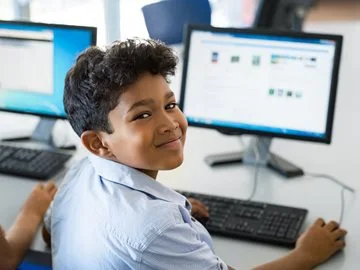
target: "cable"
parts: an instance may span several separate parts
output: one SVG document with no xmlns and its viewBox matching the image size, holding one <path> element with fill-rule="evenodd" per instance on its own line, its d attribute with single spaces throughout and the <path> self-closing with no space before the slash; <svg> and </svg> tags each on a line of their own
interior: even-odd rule
<svg viewBox="0 0 360 270">
<path fill-rule="evenodd" d="M 251 194 L 247 200 L 247 201 L 251 201 L 253 198 L 255 194 L 257 189 L 258 181 L 259 166 L 258 161 L 255 165 L 254 179 L 254 183 L 253 188 Z"/>
<path fill-rule="evenodd" d="M 323 178 L 331 181 L 342 187 L 341 190 L 340 199 L 341 197 L 341 207 L 339 220 L 338 222 L 340 226 L 342 222 L 345 210 L 345 190 L 347 190 L 353 193 L 355 193 L 355 189 L 354 189 L 338 180 L 334 177 L 330 175 L 318 173 L 315 173 L 305 172 L 305 176 Z"/>
<path fill-rule="evenodd" d="M 305 175 L 308 176 L 313 177 L 322 178 L 330 180 L 344 188 L 353 193 L 355 192 L 355 189 L 345 184 L 338 180 L 334 177 L 330 175 L 319 173 L 317 173 L 305 172 Z"/>
<path fill-rule="evenodd" d="M 342 224 L 345 208 L 345 199 L 344 195 L 345 189 L 344 186 L 341 190 L 341 208 L 339 220 L 339 222 L 338 220 L 340 226 Z"/>
<path fill-rule="evenodd" d="M 254 146 L 253 150 L 255 155 L 255 164 L 254 179 L 254 183 L 253 188 L 251 194 L 247 200 L 248 201 L 252 200 L 256 192 L 258 184 L 258 177 L 260 161 L 259 162 L 260 157 L 260 153 L 259 152 L 257 143 L 255 143 Z"/>
</svg>

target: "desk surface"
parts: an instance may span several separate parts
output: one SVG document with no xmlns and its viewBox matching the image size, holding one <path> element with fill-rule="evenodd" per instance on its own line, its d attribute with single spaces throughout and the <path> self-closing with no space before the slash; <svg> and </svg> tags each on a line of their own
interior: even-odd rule
<svg viewBox="0 0 360 270">
<path fill-rule="evenodd" d="M 246 198 L 250 195 L 254 182 L 254 167 L 247 165 L 232 165 L 224 167 L 214 168 L 209 167 L 204 161 L 205 155 L 219 152 L 232 151 L 237 148 L 241 150 L 241 145 L 238 139 L 222 135 L 214 131 L 194 128 L 189 128 L 185 154 L 185 160 L 182 166 L 172 171 L 160 172 L 157 180 L 175 189 L 180 189 L 239 198 Z M 326 179 L 303 177 L 291 179 L 286 179 L 265 168 L 261 168 L 259 173 L 258 186 L 254 199 L 267 202 L 309 208 L 309 214 L 306 220 L 306 225 L 312 223 L 319 215 L 327 220 L 339 218 L 340 210 L 340 187 Z M 329 167 L 327 161 L 319 157 L 318 152 L 325 156 L 332 155 L 328 153 L 329 147 L 303 143 L 296 143 L 288 141 L 276 141 L 273 145 L 273 151 L 279 153 L 307 169 L 318 172 L 326 172 L 338 177 L 343 182 L 357 189 L 360 188 L 360 182 L 354 178 L 355 167 L 343 171 L 341 165 Z M 220 237 L 213 237 L 216 253 L 227 263 L 239 269 L 249 269 L 254 266 L 277 258 L 289 252 L 286 248 Z M 356 251 L 356 245 L 360 240 L 360 234 L 357 228 L 360 224 L 359 220 L 354 213 L 360 210 L 360 201 L 357 196 L 346 192 L 346 202 L 344 224 L 349 231 L 346 251 L 339 254 L 318 269 L 355 269 L 358 261 Z M 20 208 L 36 181 L 15 177 L 0 175 L 0 222 L 5 228 L 9 228 Z M 47 250 L 38 233 L 32 248 L 38 250 Z M 70 163 L 74 162 L 84 156 L 85 151 L 81 148 Z M 61 174 L 56 182 L 61 183 Z M 310 157 L 307 153 L 314 153 Z M 347 168 L 350 164 L 344 164 Z"/>
<path fill-rule="evenodd" d="M 360 150 L 360 112 L 359 107 L 360 93 L 354 86 L 360 61 L 359 56 L 345 53 L 349 51 L 356 52 L 357 48 L 351 38 L 359 36 L 352 32 L 345 38 L 343 58 L 341 67 L 334 126 L 333 138 L 331 146 L 319 144 L 277 139 L 272 142 L 272 151 L 283 156 L 308 171 L 330 174 L 356 189 L 360 190 L 360 183 L 358 173 L 359 163 L 358 154 Z M 180 189 L 239 198 L 246 198 L 250 195 L 254 182 L 254 170 L 253 166 L 235 165 L 218 168 L 209 168 L 204 161 L 204 157 L 209 154 L 241 150 L 241 144 L 238 138 L 225 136 L 214 131 L 195 128 L 189 128 L 185 150 L 185 160 L 182 166 L 172 171 L 161 172 L 158 177 L 159 181 L 175 189 Z M 340 187 L 326 179 L 303 177 L 292 179 L 286 179 L 263 167 L 259 174 L 259 183 L 254 200 L 269 202 L 307 208 L 309 212 L 306 222 L 307 226 L 320 216 L 327 220 L 333 219 L 338 220 L 340 213 Z M 238 269 L 249 269 L 254 266 L 277 258 L 286 254 L 289 249 L 273 246 L 219 237 L 213 237 L 216 252 L 224 261 Z M 348 229 L 347 244 L 346 250 L 340 253 L 318 268 L 323 269 L 345 270 L 358 269 L 358 252 L 356 246 L 360 241 L 360 221 L 356 214 L 360 212 L 360 200 L 357 194 L 345 192 L 345 212 L 343 226 Z M 21 178 L 0 175 L 0 222 L 7 230 L 14 220 L 20 208 L 36 182 Z M 37 250 L 47 250 L 38 233 L 32 247 Z M 0 123 L 14 123 L 10 114 L 0 113 Z M 72 163 L 84 156 L 86 152 L 81 148 L 69 163 Z M 330 26 L 334 33 L 342 33 L 341 29 Z M 26 121 L 28 125 L 32 125 L 37 121 Z M 62 175 L 58 175 L 57 182 L 61 182 Z M 22 129 L 24 122 L 20 121 Z"/>
</svg>

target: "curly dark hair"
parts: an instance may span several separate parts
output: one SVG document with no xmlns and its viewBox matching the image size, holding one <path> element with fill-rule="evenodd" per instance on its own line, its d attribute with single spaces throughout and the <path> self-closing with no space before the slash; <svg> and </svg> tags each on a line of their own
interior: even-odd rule
<svg viewBox="0 0 360 270">
<path fill-rule="evenodd" d="M 130 86 L 136 82 L 140 75 L 148 72 L 154 75 L 160 74 L 168 81 L 168 75 L 174 75 L 176 66 L 178 60 L 171 49 L 162 43 L 158 41 L 142 39 L 129 39 L 122 42 L 117 41 L 105 49 L 97 47 L 90 47 L 79 55 L 74 66 L 68 72 L 65 79 L 64 101 L 64 105 L 70 124 L 79 136 L 86 130 L 104 131 L 110 134 L 114 131 L 108 120 L 108 113 L 115 108 L 122 93 Z"/>
</svg>

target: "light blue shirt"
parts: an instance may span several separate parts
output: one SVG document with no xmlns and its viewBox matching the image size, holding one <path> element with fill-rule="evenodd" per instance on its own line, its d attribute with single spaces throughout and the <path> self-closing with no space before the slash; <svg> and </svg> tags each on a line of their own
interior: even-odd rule
<svg viewBox="0 0 360 270">
<path fill-rule="evenodd" d="M 140 171 L 121 164 L 92 155 L 80 162 L 70 170 L 56 195 L 55 199 L 45 218 L 45 225 L 51 233 L 53 264 L 54 269 L 97 269 L 164 269 L 168 270 L 185 269 L 228 269 L 225 263 L 214 254 L 211 237 L 203 226 L 190 215 L 191 206 L 184 196 L 166 187 Z"/>
</svg>

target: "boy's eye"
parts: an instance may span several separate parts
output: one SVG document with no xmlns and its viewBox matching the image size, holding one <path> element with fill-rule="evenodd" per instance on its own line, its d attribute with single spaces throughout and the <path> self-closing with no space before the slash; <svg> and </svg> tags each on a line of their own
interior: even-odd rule
<svg viewBox="0 0 360 270">
<path fill-rule="evenodd" d="M 165 109 L 168 110 L 170 110 L 175 108 L 179 105 L 178 104 L 174 102 L 172 103 L 171 103 L 167 105 L 166 105 Z"/>
<path fill-rule="evenodd" d="M 133 119 L 136 120 L 141 119 L 145 119 L 151 116 L 150 113 L 142 113 L 138 115 Z"/>
</svg>

